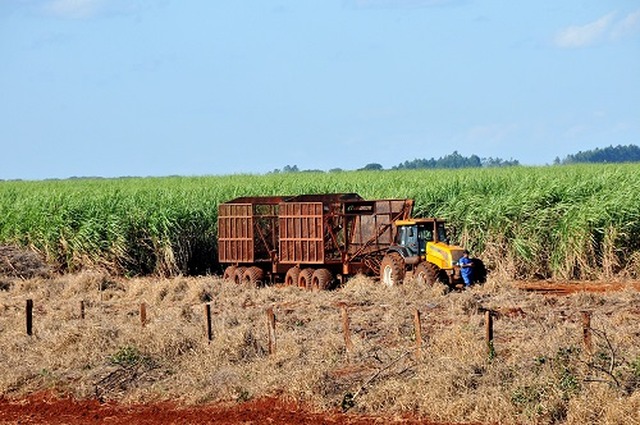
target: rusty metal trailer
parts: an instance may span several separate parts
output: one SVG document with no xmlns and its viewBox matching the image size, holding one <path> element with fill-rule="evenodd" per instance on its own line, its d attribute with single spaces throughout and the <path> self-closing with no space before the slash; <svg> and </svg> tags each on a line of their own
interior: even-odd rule
<svg viewBox="0 0 640 425">
<path fill-rule="evenodd" d="M 273 197 L 243 197 L 221 204 L 218 213 L 218 251 L 220 264 L 226 266 L 224 277 L 253 284 L 271 283 L 283 280 L 285 284 L 321 289 L 330 287 L 336 279 L 358 273 L 377 274 L 382 257 L 396 237 L 393 224 L 396 220 L 409 218 L 413 207 L 413 201 L 409 199 L 366 200 L 354 193 L 308 195 Z"/>
</svg>

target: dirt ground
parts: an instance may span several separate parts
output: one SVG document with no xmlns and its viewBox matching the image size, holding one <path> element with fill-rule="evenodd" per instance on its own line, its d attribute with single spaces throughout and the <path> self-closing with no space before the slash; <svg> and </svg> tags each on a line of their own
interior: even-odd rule
<svg viewBox="0 0 640 425">
<path fill-rule="evenodd" d="M 276 399 L 262 399 L 235 405 L 211 405 L 183 408 L 170 403 L 164 403 L 149 405 L 129 405 L 102 403 L 95 400 L 76 400 L 61 398 L 48 394 L 36 394 L 24 399 L 12 400 L 0 398 L 0 424 L 46 424 L 50 425 L 101 424 L 125 425 L 134 424 L 202 424 L 234 425 L 243 424 L 281 424 L 294 425 L 298 424 L 319 425 L 343 424 L 354 425 L 377 424 L 426 425 L 447 425 L 418 419 L 361 416 L 332 412 L 315 413 L 293 403 L 289 403 Z"/>
<path fill-rule="evenodd" d="M 629 288 L 634 288 L 640 292 L 640 282 L 580 282 L 564 281 L 560 282 L 538 281 L 530 282 L 518 282 L 515 286 L 524 291 L 542 293 L 548 295 L 568 295 L 581 292 L 601 293 L 619 291 Z"/>
</svg>

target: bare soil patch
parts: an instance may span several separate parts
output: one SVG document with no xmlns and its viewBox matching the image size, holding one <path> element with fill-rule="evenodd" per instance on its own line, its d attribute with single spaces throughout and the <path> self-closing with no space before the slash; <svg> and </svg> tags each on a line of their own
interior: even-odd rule
<svg viewBox="0 0 640 425">
<path fill-rule="evenodd" d="M 213 405 L 182 407 L 172 403 L 161 403 L 128 405 L 113 403 L 101 403 L 96 400 L 76 400 L 69 398 L 60 398 L 44 392 L 16 400 L 0 399 L 0 424 L 98 424 L 107 423 L 115 425 L 143 424 L 165 424 L 169 423 L 234 425 L 239 424 L 282 424 L 299 425 L 341 424 L 358 425 L 381 424 L 424 425 L 446 425 L 425 420 L 405 418 L 379 417 L 359 415 L 348 415 L 337 412 L 313 412 L 293 402 L 287 402 L 274 398 L 264 398 L 239 404 L 226 405 L 222 404 Z"/>
<path fill-rule="evenodd" d="M 579 293 L 603 293 L 621 291 L 628 289 L 634 289 L 640 291 L 640 282 L 596 282 L 574 281 L 549 282 L 547 281 L 530 281 L 528 282 L 520 282 L 515 284 L 516 287 L 524 291 L 542 293 L 550 295 L 567 295 Z"/>
<path fill-rule="evenodd" d="M 24 278 L 45 277 L 50 274 L 50 269 L 42 258 L 36 253 L 30 250 L 9 245 L 0 245 L 0 280 L 4 277 Z"/>
</svg>

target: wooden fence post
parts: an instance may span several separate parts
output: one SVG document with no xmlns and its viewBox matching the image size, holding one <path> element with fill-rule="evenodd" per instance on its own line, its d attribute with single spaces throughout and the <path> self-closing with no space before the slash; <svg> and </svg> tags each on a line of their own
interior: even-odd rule
<svg viewBox="0 0 640 425">
<path fill-rule="evenodd" d="M 33 300 L 31 299 L 27 299 L 26 302 L 26 307 L 25 311 L 26 315 L 26 331 L 27 335 L 31 336 L 32 334 L 33 320 L 32 321 L 33 307 Z"/>
<path fill-rule="evenodd" d="M 488 309 L 485 313 L 485 337 L 487 353 L 488 356 L 491 360 L 495 355 L 494 339 L 493 330 L 493 312 Z"/>
<path fill-rule="evenodd" d="M 347 355 L 353 350 L 353 346 L 350 335 L 350 322 L 347 308 L 346 304 L 342 304 L 341 308 L 343 333 Z"/>
<path fill-rule="evenodd" d="M 81 300 L 80 303 L 80 319 L 83 320 L 85 319 L 85 304 L 84 300 Z"/>
<path fill-rule="evenodd" d="M 275 354 L 276 350 L 276 320 L 274 312 L 272 307 L 266 308 L 266 315 L 268 335 L 269 340 L 268 343 L 269 354 Z"/>
<path fill-rule="evenodd" d="M 141 326 L 144 327 L 145 327 L 147 320 L 146 303 L 144 302 L 143 301 L 140 305 L 140 316 Z"/>
<path fill-rule="evenodd" d="M 416 340 L 416 349 L 415 354 L 416 360 L 420 360 L 422 357 L 422 340 L 421 317 L 421 313 L 417 308 L 414 313 L 414 320 Z"/>
<path fill-rule="evenodd" d="M 209 343 L 212 341 L 212 336 L 213 336 L 212 332 L 211 313 L 211 308 L 210 304 L 205 304 L 205 315 L 206 331 L 207 339 Z"/>
<path fill-rule="evenodd" d="M 592 351 L 592 343 L 591 320 L 591 313 L 588 311 L 581 311 L 582 324 L 583 334 L 583 342 L 586 349 L 590 354 Z"/>
</svg>

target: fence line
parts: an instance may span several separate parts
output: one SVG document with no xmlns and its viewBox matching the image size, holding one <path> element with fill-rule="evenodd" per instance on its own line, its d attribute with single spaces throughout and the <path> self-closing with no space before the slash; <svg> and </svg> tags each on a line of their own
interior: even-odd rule
<svg viewBox="0 0 640 425">
<path fill-rule="evenodd" d="M 490 360 L 496 356 L 496 350 L 494 336 L 494 318 L 501 316 L 497 310 L 485 309 L 480 309 L 480 312 L 484 312 L 484 340 L 486 348 L 486 354 Z M 355 349 L 351 337 L 351 329 L 349 312 L 347 303 L 341 302 L 336 305 L 340 310 L 341 323 L 347 362 L 350 360 L 350 356 Z M 277 352 L 276 317 L 273 304 L 264 310 L 266 316 L 268 353 L 272 355 Z M 591 324 L 592 312 L 585 310 L 579 311 L 582 335 L 582 343 L 588 353 L 593 353 L 592 329 Z M 422 330 L 422 315 L 420 310 L 416 308 L 413 312 L 415 339 L 414 357 L 417 361 L 422 358 L 423 341 Z M 213 339 L 211 303 L 205 303 L 204 308 L 205 338 L 209 344 Z M 33 322 L 34 303 L 32 299 L 26 299 L 25 313 L 26 335 L 33 336 Z M 148 322 L 147 317 L 147 302 L 140 302 L 139 309 L 140 326 L 144 328 Z M 80 320 L 84 320 L 86 313 L 86 301 L 80 300 Z"/>
</svg>

